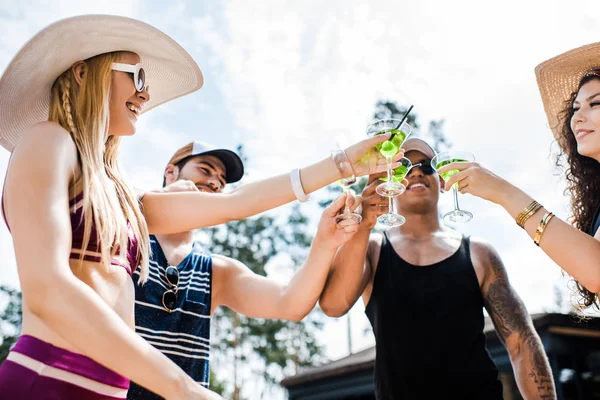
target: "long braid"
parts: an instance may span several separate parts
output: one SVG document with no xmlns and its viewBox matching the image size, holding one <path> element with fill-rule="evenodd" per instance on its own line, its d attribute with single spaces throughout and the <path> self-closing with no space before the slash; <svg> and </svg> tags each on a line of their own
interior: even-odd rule
<svg viewBox="0 0 600 400">
<path fill-rule="evenodd" d="M 73 135 L 76 131 L 75 125 L 73 119 L 70 98 L 70 90 L 71 86 L 68 77 L 62 76 L 60 80 L 62 104 L 70 131 Z"/>
<path fill-rule="evenodd" d="M 86 249 L 92 234 L 101 246 L 102 262 L 109 266 L 111 256 L 115 256 L 119 248 L 123 257 L 128 246 L 129 233 L 127 227 L 128 221 L 138 239 L 138 258 L 141 268 L 140 281 L 144 281 L 148 273 L 148 257 L 150 253 L 149 237 L 146 223 L 137 199 L 125 182 L 117 161 L 119 142 L 118 138 L 108 136 L 109 112 L 109 104 L 112 72 L 110 66 L 119 57 L 119 53 L 108 53 L 85 60 L 87 67 L 87 77 L 78 85 L 71 69 L 66 71 L 55 82 L 52 88 L 49 120 L 57 123 L 69 132 L 77 148 L 79 163 L 79 176 L 73 176 L 80 184 L 71 186 L 72 191 L 83 192 L 83 222 L 84 230 L 82 247 Z M 139 265 L 131 265 L 134 270 Z M 81 259 L 83 265 L 83 253 Z"/>
</svg>

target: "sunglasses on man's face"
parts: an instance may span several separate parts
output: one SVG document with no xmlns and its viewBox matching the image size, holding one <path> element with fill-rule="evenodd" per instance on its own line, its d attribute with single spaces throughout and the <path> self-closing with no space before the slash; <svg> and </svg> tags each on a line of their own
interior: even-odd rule
<svg viewBox="0 0 600 400">
<path fill-rule="evenodd" d="M 433 175 L 436 171 L 431 165 L 431 160 L 424 160 L 419 163 L 421 164 L 414 164 L 406 176 L 409 176 L 416 168 L 420 169 L 423 174 L 426 175 Z"/>
<path fill-rule="evenodd" d="M 146 88 L 145 81 L 145 72 L 140 63 L 134 65 L 132 64 L 116 63 L 112 63 L 111 69 L 116 71 L 125 72 L 131 75 L 137 92 L 142 92 Z"/>
<path fill-rule="evenodd" d="M 166 281 L 170 284 L 171 288 L 167 289 L 163 294 L 162 299 L 163 308 L 170 313 L 174 311 L 177 307 L 177 297 L 179 277 L 179 273 L 178 269 L 170 265 L 165 270 Z"/>
</svg>

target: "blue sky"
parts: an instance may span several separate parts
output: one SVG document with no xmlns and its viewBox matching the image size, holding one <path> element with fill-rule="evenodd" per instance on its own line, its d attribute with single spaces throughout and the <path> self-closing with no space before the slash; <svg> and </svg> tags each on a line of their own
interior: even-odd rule
<svg viewBox="0 0 600 400">
<path fill-rule="evenodd" d="M 519 186 L 564 219 L 568 214 L 568 202 L 562 194 L 563 184 L 555 174 L 550 154 L 556 151 L 544 115 L 533 71 L 539 62 L 575 47 L 600 39 L 600 8 L 590 0 L 581 0 L 576 8 L 567 8 L 562 1 L 505 1 L 492 4 L 473 1 L 355 1 L 237 1 L 209 2 L 108 0 L 101 2 L 65 0 L 60 2 L 0 0 L 0 70 L 4 69 L 17 50 L 38 30 L 59 18 L 86 13 L 102 13 L 132 16 L 154 25 L 181 43 L 194 57 L 204 73 L 205 83 L 201 91 L 158 108 L 140 118 L 137 135 L 124 143 L 121 160 L 134 187 L 155 188 L 161 181 L 162 168 L 174 150 L 195 138 L 231 148 L 242 142 L 249 156 L 248 181 L 268 176 L 326 157 L 332 144 L 331 137 L 342 131 L 350 141 L 362 138 L 377 99 L 391 99 L 404 105 L 413 104 L 422 124 L 431 119 L 446 119 L 445 132 L 456 148 L 471 151 L 481 163 Z M 464 195 L 460 205 L 476 214 L 473 222 L 456 227 L 461 232 L 486 238 L 500 251 L 512 283 L 532 313 L 546 310 L 553 306 L 555 285 L 568 296 L 560 270 L 498 206 Z M 0 282 L 18 286 L 11 239 L 4 225 L 0 225 Z M 345 332 L 345 319 L 329 321 L 322 337 L 331 358 L 345 355 L 346 347 L 334 340 Z M 372 335 L 362 335 L 367 323 L 361 302 L 352 310 L 355 350 L 372 344 Z M 3 177 L 9 154 L 0 152 L 0 172 Z M 273 265 L 269 267 L 275 279 L 289 279 Z M 451 207 L 449 194 L 443 198 L 444 209 Z M 314 214 L 316 205 L 303 206 Z M 288 210 L 284 206 L 273 213 Z"/>
</svg>

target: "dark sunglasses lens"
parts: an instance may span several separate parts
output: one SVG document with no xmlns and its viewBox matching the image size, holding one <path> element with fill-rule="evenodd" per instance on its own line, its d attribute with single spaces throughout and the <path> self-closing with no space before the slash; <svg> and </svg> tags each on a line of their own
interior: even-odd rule
<svg viewBox="0 0 600 400">
<path fill-rule="evenodd" d="M 175 292 L 170 290 L 164 293 L 162 299 L 163 305 L 166 309 L 170 310 L 174 310 L 176 307 L 177 300 L 177 296 Z"/>
<path fill-rule="evenodd" d="M 428 163 L 421 166 L 420 167 L 423 173 L 427 175 L 432 175 L 435 171 L 432 166 Z"/>
<path fill-rule="evenodd" d="M 175 267 L 171 266 L 168 266 L 166 270 L 166 277 L 168 281 L 171 285 L 176 286 L 178 285 L 179 276 L 179 272 Z"/>
<path fill-rule="evenodd" d="M 136 89 L 141 92 L 144 89 L 145 85 L 145 72 L 143 68 L 140 68 L 138 72 L 138 78 L 136 84 Z"/>
<path fill-rule="evenodd" d="M 424 161 L 420 164 L 422 165 L 415 166 L 409 171 L 408 175 L 410 175 L 412 171 L 416 170 L 417 168 L 421 170 L 421 172 L 425 175 L 431 175 L 436 172 L 430 164 L 430 162 Z"/>
</svg>

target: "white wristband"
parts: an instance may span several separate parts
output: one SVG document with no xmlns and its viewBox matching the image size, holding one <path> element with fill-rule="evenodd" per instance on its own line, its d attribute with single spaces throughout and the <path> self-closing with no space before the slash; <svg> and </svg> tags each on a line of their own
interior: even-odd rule
<svg viewBox="0 0 600 400">
<path fill-rule="evenodd" d="M 290 172 L 290 177 L 292 188 L 296 197 L 298 201 L 302 203 L 307 202 L 310 198 L 304 191 L 302 185 L 300 177 L 300 172 L 297 167 Z"/>
</svg>

